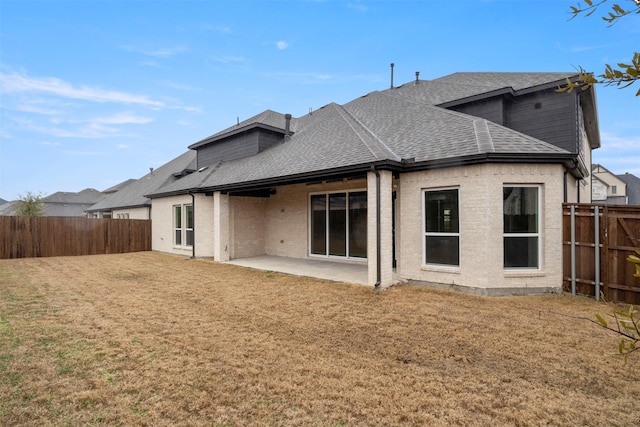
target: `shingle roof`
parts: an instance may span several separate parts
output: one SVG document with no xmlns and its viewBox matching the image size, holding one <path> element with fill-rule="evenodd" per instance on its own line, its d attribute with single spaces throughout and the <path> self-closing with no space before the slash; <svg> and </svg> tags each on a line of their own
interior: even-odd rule
<svg viewBox="0 0 640 427">
<path fill-rule="evenodd" d="M 200 173 L 194 173 L 148 194 L 157 195 L 181 192 L 191 189 L 207 189 L 291 177 L 321 171 L 328 171 L 360 166 L 384 161 L 401 162 L 404 158 L 416 162 L 434 162 L 443 160 L 495 154 L 522 156 L 561 157 L 570 155 L 567 151 L 519 132 L 476 117 L 434 106 L 422 88 L 416 91 L 409 87 L 372 92 L 342 106 L 332 103 L 310 114 L 295 119 L 294 135 L 288 140 L 256 155 L 218 164 Z M 280 117 L 284 124 L 284 115 L 269 112 L 254 117 Z M 222 135 L 230 129 L 215 135 Z"/>
<path fill-rule="evenodd" d="M 46 203 L 79 204 L 93 204 L 99 201 L 105 197 L 103 193 L 90 187 L 79 192 L 62 192 L 64 191 L 57 192 L 42 198 L 42 201 Z"/>
<path fill-rule="evenodd" d="M 110 194 L 118 191 L 124 188 L 130 184 L 136 181 L 135 179 L 131 178 L 115 185 L 104 190 L 103 189 L 103 193 L 108 194 Z"/>
<path fill-rule="evenodd" d="M 255 124 L 260 124 L 284 130 L 285 115 L 271 110 L 265 110 L 265 111 L 214 134 L 195 143 L 190 145 L 189 148 L 195 148 L 199 146 L 215 140 L 220 137 L 231 133 L 237 130 L 243 129 Z M 290 130 L 294 131 L 295 123 L 295 119 L 292 119 L 291 128 Z"/>
<path fill-rule="evenodd" d="M 626 192 L 628 200 L 628 205 L 640 205 L 640 178 L 634 175 L 629 173 L 624 173 L 626 174 L 615 175 L 627 184 L 626 188 Z"/>
<path fill-rule="evenodd" d="M 114 193 L 109 195 L 99 202 L 87 209 L 88 212 L 113 210 L 118 208 L 150 206 L 150 201 L 145 195 L 155 192 L 164 186 L 169 185 L 177 179 L 172 175 L 185 169 L 194 169 L 196 166 L 196 151 L 190 150 L 160 167 L 154 170 L 122 189 Z"/>
</svg>

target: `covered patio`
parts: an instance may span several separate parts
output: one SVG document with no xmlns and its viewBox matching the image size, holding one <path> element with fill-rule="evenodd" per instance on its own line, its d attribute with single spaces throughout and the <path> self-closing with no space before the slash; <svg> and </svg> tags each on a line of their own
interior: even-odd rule
<svg viewBox="0 0 640 427">
<path fill-rule="evenodd" d="M 252 268 L 261 270 L 278 272 L 295 275 L 348 283 L 367 285 L 368 275 L 368 268 L 366 262 L 358 263 L 351 263 L 335 262 L 323 260 L 292 258 L 267 255 L 235 259 L 225 263 L 229 264 Z"/>
</svg>

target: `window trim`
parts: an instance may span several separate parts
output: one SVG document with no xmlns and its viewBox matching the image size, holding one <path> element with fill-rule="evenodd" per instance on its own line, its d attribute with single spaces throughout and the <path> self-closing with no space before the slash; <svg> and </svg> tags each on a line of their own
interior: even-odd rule
<svg viewBox="0 0 640 427">
<path fill-rule="evenodd" d="M 193 228 L 187 228 L 187 207 L 191 207 L 194 206 L 190 203 L 185 204 L 178 204 L 172 205 L 172 213 L 173 247 L 183 249 L 191 249 L 194 245 L 187 245 L 187 232 L 192 231 L 193 233 Z M 177 224 L 176 219 L 176 213 L 179 209 L 180 215 L 180 224 Z M 176 238 L 178 231 L 180 234 L 180 243 L 178 243 Z M 193 220 L 195 224 L 195 216 Z M 192 237 L 195 239 L 195 236 Z"/>
<path fill-rule="evenodd" d="M 502 219 L 502 226 L 503 270 L 506 272 L 530 272 L 541 271 L 543 262 L 542 253 L 543 240 L 542 225 L 542 217 L 543 209 L 542 200 L 543 184 L 538 184 L 508 183 L 503 183 L 502 188 L 503 192 L 505 187 L 522 188 L 537 188 L 537 233 L 505 233 L 504 228 L 504 200 L 503 198 L 502 207 L 503 212 Z M 504 249 L 505 251 L 504 239 L 510 237 L 514 238 L 521 237 L 537 237 L 537 258 L 538 262 L 536 267 L 506 267 L 504 264 Z"/>
<path fill-rule="evenodd" d="M 307 211 L 308 217 L 308 243 L 307 252 L 309 257 L 336 260 L 345 260 L 362 262 L 366 262 L 369 257 L 356 257 L 349 254 L 350 239 L 349 219 L 350 212 L 349 205 L 349 193 L 365 193 L 368 201 L 368 193 L 366 188 L 357 188 L 355 189 L 350 189 L 310 192 L 308 195 L 308 207 Z M 312 230 L 312 196 L 319 195 L 326 195 L 325 204 L 326 207 L 325 212 L 329 213 L 329 194 L 345 193 L 347 207 L 346 205 L 345 232 L 345 246 L 347 255 L 343 256 L 329 254 L 329 239 L 330 235 L 329 228 L 329 214 L 325 215 L 325 254 L 320 254 L 312 253 L 313 241 Z M 368 230 L 367 232 L 367 240 L 368 238 Z"/>
<path fill-rule="evenodd" d="M 422 244 L 422 254 L 421 259 L 422 267 L 443 269 L 455 271 L 459 271 L 461 267 L 462 259 L 461 229 L 463 213 L 461 207 L 461 186 L 448 186 L 446 187 L 424 188 L 421 190 L 422 208 L 421 222 L 422 224 L 421 228 L 422 232 L 421 236 Z M 427 232 L 426 227 L 426 217 L 427 213 L 426 198 L 426 193 L 431 192 L 446 191 L 449 190 L 457 190 L 458 218 L 458 233 L 442 232 Z M 458 237 L 458 265 L 435 263 L 428 263 L 426 257 L 427 257 L 426 238 L 428 236 Z"/>
</svg>

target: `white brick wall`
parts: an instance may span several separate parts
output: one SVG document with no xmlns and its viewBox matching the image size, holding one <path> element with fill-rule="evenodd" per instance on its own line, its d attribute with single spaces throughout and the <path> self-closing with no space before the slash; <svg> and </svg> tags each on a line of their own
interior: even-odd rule
<svg viewBox="0 0 640 427">
<path fill-rule="evenodd" d="M 256 256 L 265 254 L 265 243 L 264 239 L 265 231 L 265 211 L 266 199 L 253 197 L 230 197 L 230 218 L 231 241 L 230 243 L 231 251 L 230 255 L 231 259 L 242 258 Z"/>
<path fill-rule="evenodd" d="M 140 207 L 138 208 L 134 208 L 115 210 L 112 211 L 112 218 L 118 218 L 118 215 L 127 214 L 129 215 L 128 219 L 139 219 L 146 220 L 150 219 L 149 213 L 151 208 L 145 207 Z"/>
<path fill-rule="evenodd" d="M 397 191 L 396 240 L 397 276 L 411 281 L 432 283 L 452 287 L 465 287 L 480 293 L 508 293 L 531 290 L 559 290 L 562 282 L 562 235 L 563 167 L 559 165 L 527 165 L 487 164 L 434 170 L 403 174 L 395 181 L 389 171 L 381 171 L 382 269 L 382 287 L 392 283 L 392 191 Z M 218 193 L 212 197 L 196 195 L 196 256 L 213 256 L 218 261 L 264 254 L 308 259 L 308 206 L 310 193 L 368 188 L 368 251 L 369 281 L 372 285 L 376 280 L 375 174 L 369 172 L 367 180 L 308 185 L 294 185 L 276 188 L 276 194 L 268 198 L 231 197 Z M 503 244 L 502 189 L 505 184 L 540 184 L 542 204 L 541 269 L 534 271 L 506 271 L 503 267 Z M 423 189 L 459 187 L 460 207 L 460 239 L 461 257 L 459 269 L 423 265 Z M 152 200 L 153 250 L 189 255 L 191 250 L 173 247 L 172 205 L 191 203 L 191 197 L 187 195 Z"/>
<path fill-rule="evenodd" d="M 175 247 L 173 243 L 174 238 L 173 215 L 173 205 L 192 204 L 191 196 L 187 195 L 152 199 L 152 208 L 151 212 L 152 226 L 152 249 L 157 251 L 182 255 L 192 256 L 192 249 L 184 247 Z"/>
<path fill-rule="evenodd" d="M 489 164 L 433 170 L 401 175 L 398 186 L 401 196 L 398 200 L 398 222 L 399 274 L 403 279 L 441 284 L 454 287 L 460 286 L 488 290 L 515 288 L 560 288 L 562 283 L 562 228 L 563 168 L 559 165 L 514 165 Z M 540 184 L 542 194 L 542 252 L 541 269 L 536 271 L 506 271 L 503 267 L 503 246 L 502 189 L 504 184 Z M 441 187 L 458 187 L 460 208 L 460 268 L 435 267 L 423 265 L 423 225 L 422 189 L 435 189 Z"/>
</svg>

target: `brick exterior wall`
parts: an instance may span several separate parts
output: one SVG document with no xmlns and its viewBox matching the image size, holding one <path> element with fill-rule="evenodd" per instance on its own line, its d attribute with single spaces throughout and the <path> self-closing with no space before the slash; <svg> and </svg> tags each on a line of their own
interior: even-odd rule
<svg viewBox="0 0 640 427">
<path fill-rule="evenodd" d="M 121 209 L 112 211 L 112 218 L 118 218 L 118 215 L 126 214 L 130 215 L 128 219 L 136 219 L 149 220 L 150 218 L 149 211 L 150 213 L 150 207 L 139 207 L 137 208 Z"/>
<path fill-rule="evenodd" d="M 488 164 L 482 165 L 432 170 L 401 175 L 398 184 L 398 273 L 401 278 L 412 281 L 434 284 L 451 288 L 465 287 L 474 292 L 484 294 L 547 292 L 559 292 L 562 284 L 562 231 L 563 167 L 559 165 L 526 165 Z M 541 186 L 541 242 L 542 248 L 541 269 L 534 271 L 528 270 L 512 271 L 503 269 L 503 210 L 502 189 L 504 184 L 537 184 Z M 460 223 L 460 268 L 423 265 L 423 189 L 459 187 Z"/>
<path fill-rule="evenodd" d="M 152 220 L 152 249 L 156 251 L 188 256 L 193 256 L 193 251 L 191 247 L 174 245 L 173 205 L 181 205 L 192 204 L 192 198 L 189 194 L 172 197 L 153 199 L 151 212 Z M 213 198 L 202 194 L 195 194 L 194 238 L 196 257 L 213 257 Z"/>
<path fill-rule="evenodd" d="M 267 199 L 263 198 L 247 197 L 229 197 L 230 215 L 230 259 L 251 257 L 265 254 L 265 207 Z"/>
<path fill-rule="evenodd" d="M 529 165 L 488 164 L 440 169 L 404 174 L 395 180 L 389 171 L 380 171 L 381 195 L 381 286 L 393 284 L 392 255 L 392 192 L 396 191 L 396 250 L 397 266 L 394 277 L 404 280 L 448 288 L 462 289 L 481 294 L 510 294 L 560 291 L 562 282 L 562 205 L 564 192 L 563 167 L 559 165 Z M 377 280 L 376 257 L 376 180 L 374 172 L 369 172 L 366 179 L 304 185 L 279 186 L 270 198 L 235 197 L 217 193 L 212 197 L 196 195 L 196 221 L 195 225 L 196 257 L 212 256 L 219 261 L 265 254 L 286 257 L 323 259 L 309 256 L 309 194 L 348 190 L 368 190 L 368 256 L 369 282 L 372 286 Z M 506 185 L 533 184 L 541 186 L 541 268 L 537 270 L 504 270 L 503 265 L 503 248 L 502 187 Z M 460 266 L 453 268 L 423 265 L 423 189 L 459 188 L 460 220 Z M 152 218 L 153 229 L 152 242 L 154 250 L 191 256 L 191 249 L 173 247 L 173 205 L 192 203 L 189 195 L 153 199 Z M 576 194 L 575 181 L 569 176 L 569 194 Z"/>
</svg>

